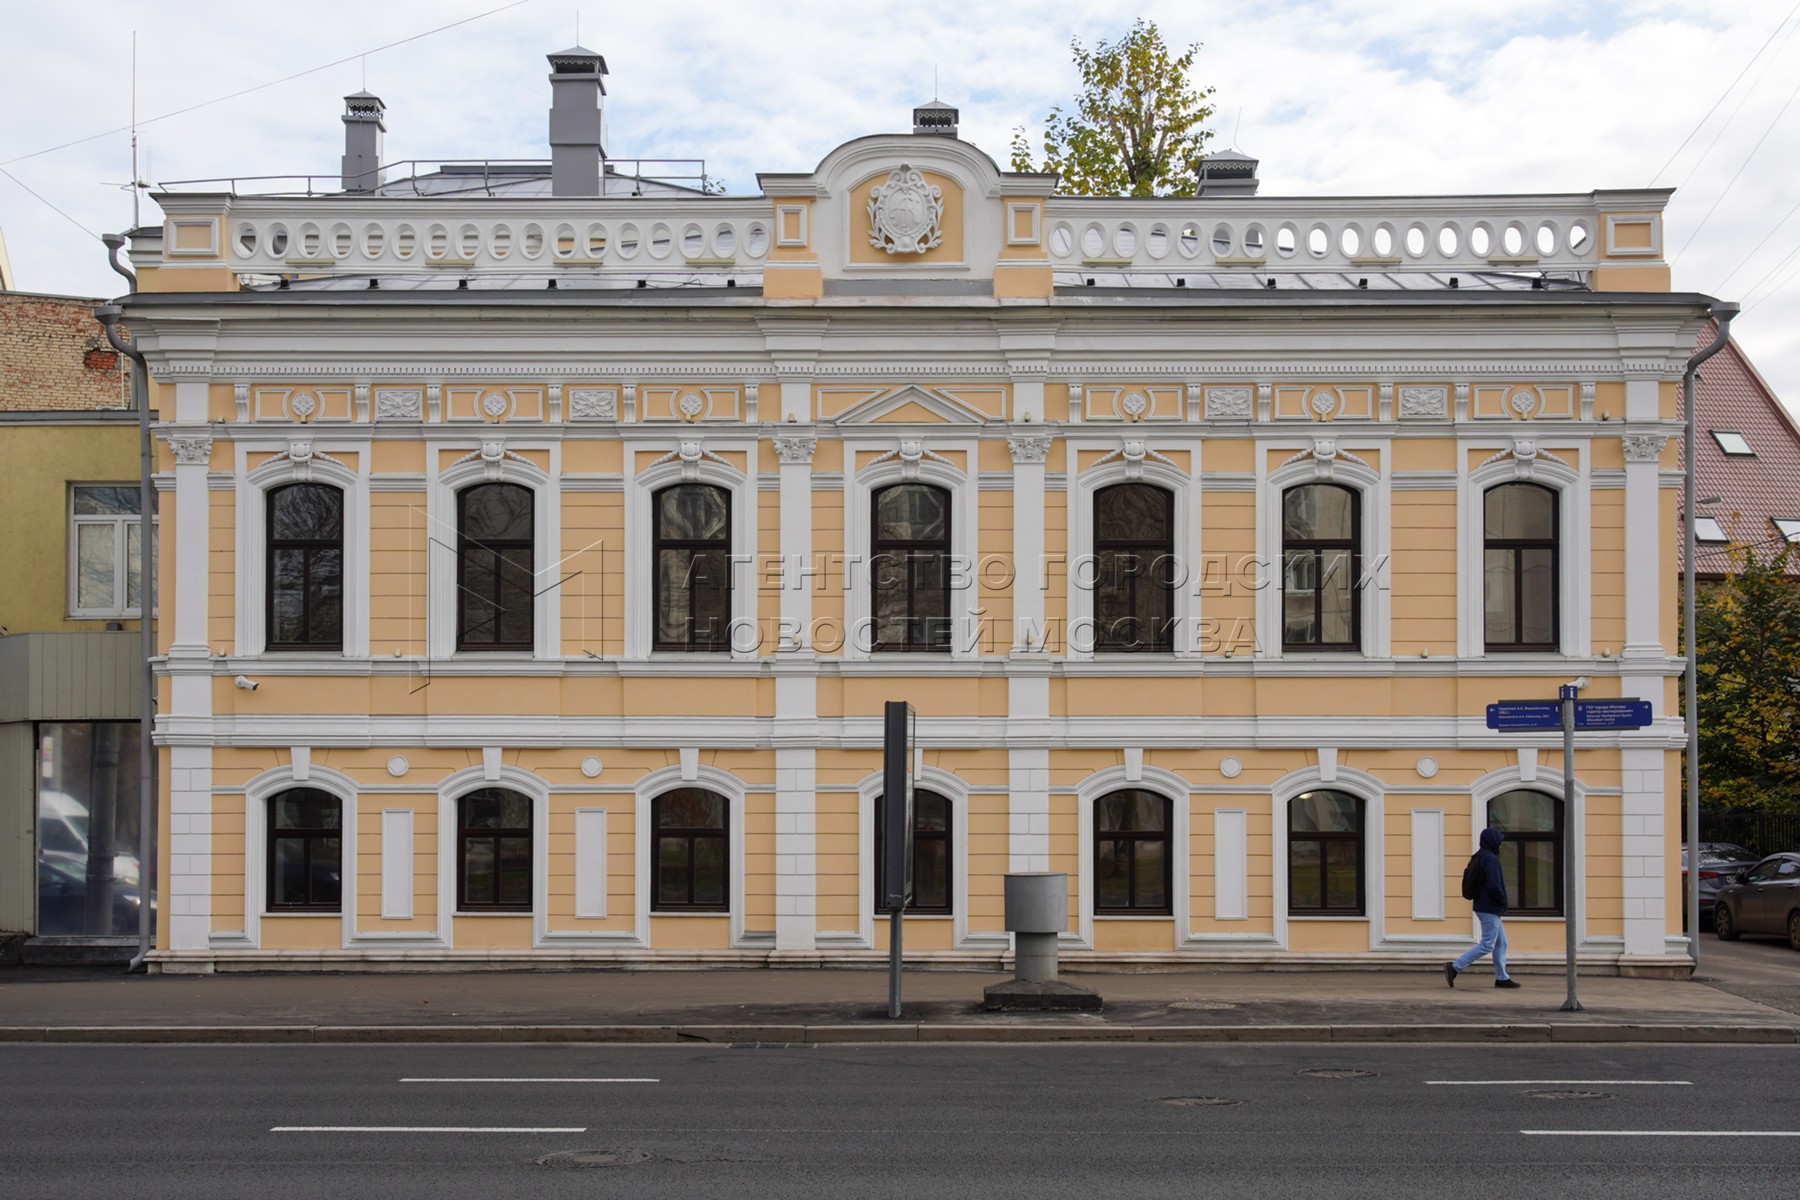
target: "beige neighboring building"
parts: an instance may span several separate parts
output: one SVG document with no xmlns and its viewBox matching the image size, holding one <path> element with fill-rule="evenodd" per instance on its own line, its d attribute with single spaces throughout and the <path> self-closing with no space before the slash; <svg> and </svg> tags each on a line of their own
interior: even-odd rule
<svg viewBox="0 0 1800 1200">
<path fill-rule="evenodd" d="M 957 138 L 954 110 L 830 149 L 812 170 L 759 175 L 756 194 L 720 197 L 618 175 L 606 165 L 598 56 L 578 48 L 553 56 L 552 161 L 539 167 L 453 168 L 401 181 L 380 171 L 381 101 L 349 97 L 343 194 L 251 195 L 202 187 L 157 195 L 166 219 L 132 240 L 141 287 L 126 311 L 151 361 L 167 529 L 160 720 L 166 881 L 154 962 L 161 971 L 415 966 L 863 962 L 885 952 L 874 900 L 882 702 L 908 699 L 918 712 L 917 894 L 905 941 L 920 962 L 995 966 L 1007 953 L 1001 881 L 1010 870 L 1068 873 L 1070 964 L 1439 964 L 1472 939 L 1459 875 L 1481 826 L 1506 826 L 1515 961 L 1560 961 L 1573 858 L 1583 962 L 1627 972 L 1682 972 L 1687 962 L 1678 906 L 1677 385 L 1710 301 L 1669 291 L 1660 190 L 1382 198 L 1264 197 L 1244 161 L 1198 199 L 1071 198 Z M 1591 697 L 1643 697 L 1658 715 L 1649 728 L 1583 736 L 1574 807 L 1563 812 L 1558 735 L 1488 731 L 1488 702 L 1543 697 L 1583 674 Z"/>
<path fill-rule="evenodd" d="M 0 532 L 0 939 L 21 934 L 28 959 L 127 956 L 135 949 L 142 889 L 137 850 L 140 687 L 144 662 L 139 643 L 139 446 L 137 414 L 126 407 L 128 377 L 91 312 L 96 300 L 0 291 L 0 505 L 8 516 Z"/>
</svg>

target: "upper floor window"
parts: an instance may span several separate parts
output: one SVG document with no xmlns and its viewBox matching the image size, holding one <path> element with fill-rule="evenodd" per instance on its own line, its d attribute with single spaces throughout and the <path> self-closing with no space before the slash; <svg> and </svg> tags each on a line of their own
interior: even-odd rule
<svg viewBox="0 0 1800 1200">
<path fill-rule="evenodd" d="M 913 807 L 913 899 L 906 909 L 907 913 L 951 914 L 951 803 L 948 798 L 935 792 L 915 789 Z M 885 797 L 878 797 L 875 806 L 874 843 L 875 906 L 880 909 L 885 892 L 884 860 L 885 840 Z"/>
<path fill-rule="evenodd" d="M 136 617 L 141 611 L 142 556 L 141 551 L 140 491 L 136 485 L 76 485 L 71 489 L 70 570 L 70 614 L 75 617 Z M 153 539 L 156 517 L 153 506 L 152 519 Z"/>
<path fill-rule="evenodd" d="M 701 484 L 678 484 L 654 494 L 654 575 L 655 647 L 661 650 L 728 650 L 731 619 L 730 494 L 723 488 Z"/>
<path fill-rule="evenodd" d="M 1289 804 L 1289 908 L 1290 914 L 1361 915 L 1364 910 L 1364 803 L 1360 798 L 1334 790 L 1316 790 L 1296 796 Z"/>
<path fill-rule="evenodd" d="M 1360 496 L 1355 490 L 1334 484 L 1309 484 L 1290 488 L 1283 493 L 1283 643 L 1286 647 L 1341 649 L 1357 649 L 1360 642 Z"/>
<path fill-rule="evenodd" d="M 267 497 L 268 565 L 267 612 L 269 649 L 342 649 L 343 637 L 343 492 L 336 487 L 298 482 L 271 490 Z"/>
<path fill-rule="evenodd" d="M 950 590 L 951 496 L 945 489 L 921 483 L 902 483 L 877 490 L 872 497 L 871 575 L 873 598 L 873 649 L 878 650 L 948 650 L 951 640 Z"/>
<path fill-rule="evenodd" d="M 319 789 L 300 787 L 287 790 L 268 798 L 268 828 L 267 903 L 270 911 L 338 911 L 341 903 L 342 836 L 342 802 L 335 796 Z"/>
<path fill-rule="evenodd" d="M 1134 483 L 1102 488 L 1094 496 L 1094 550 L 1096 561 L 1094 605 L 1095 649 L 1117 651 L 1167 651 L 1173 648 L 1174 520 L 1173 494 L 1164 488 Z"/>
<path fill-rule="evenodd" d="M 1102 915 L 1169 915 L 1172 911 L 1172 801 L 1166 797 L 1143 789 L 1127 789 L 1104 795 L 1094 802 L 1094 913 Z"/>
<path fill-rule="evenodd" d="M 458 567 L 457 649 L 531 651 L 534 640 L 534 496 L 532 490 L 515 484 L 495 483 L 468 487 L 457 493 Z"/>
<path fill-rule="evenodd" d="M 1554 650 L 1558 642 L 1558 495 L 1553 489 L 1532 483 L 1517 482 L 1492 487 L 1484 495 L 1484 583 L 1485 643 L 1488 650 Z"/>
<path fill-rule="evenodd" d="M 510 789 L 484 788 L 462 796 L 458 803 L 458 905 L 461 910 L 529 911 L 532 903 L 532 798 Z"/>
<path fill-rule="evenodd" d="M 1563 849 L 1563 806 L 1556 797 L 1531 789 L 1515 789 L 1489 800 L 1487 826 L 1501 830 L 1505 836 L 1498 852 L 1512 913 L 1536 915 L 1558 915 L 1562 913 Z"/>
<path fill-rule="evenodd" d="M 723 795 L 706 789 L 689 787 L 674 790 L 656 797 L 652 803 L 654 889 L 652 911 L 683 911 L 726 912 L 729 906 L 729 800 Z"/>
</svg>

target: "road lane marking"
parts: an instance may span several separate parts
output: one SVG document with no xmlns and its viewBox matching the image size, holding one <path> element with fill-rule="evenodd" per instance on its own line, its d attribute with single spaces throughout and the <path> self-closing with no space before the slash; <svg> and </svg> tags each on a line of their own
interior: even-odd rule
<svg viewBox="0 0 1800 1200">
<path fill-rule="evenodd" d="M 1426 1086 L 1544 1086 L 1548 1085 L 1563 1086 L 1583 1085 L 1632 1086 L 1693 1086 L 1690 1080 L 1615 1080 L 1593 1079 L 1515 1079 L 1509 1080 L 1426 1080 Z"/>
<path fill-rule="evenodd" d="M 270 1133 L 449 1133 L 464 1134 L 479 1133 L 546 1134 L 585 1133 L 587 1127 L 413 1127 L 391 1126 L 287 1126 L 270 1128 Z"/>
<path fill-rule="evenodd" d="M 1521 1134 L 1528 1136 L 1599 1137 L 1686 1137 L 1701 1138 L 1724 1137 L 1768 1138 L 1789 1138 L 1800 1137 L 1800 1130 L 1769 1131 L 1729 1130 L 1686 1131 L 1671 1130 L 1520 1130 Z"/>
<path fill-rule="evenodd" d="M 559 1077 L 406 1077 L 399 1080 L 403 1083 L 501 1083 L 524 1084 L 561 1083 L 610 1084 L 659 1084 L 661 1079 L 647 1078 L 581 1078 Z"/>
</svg>

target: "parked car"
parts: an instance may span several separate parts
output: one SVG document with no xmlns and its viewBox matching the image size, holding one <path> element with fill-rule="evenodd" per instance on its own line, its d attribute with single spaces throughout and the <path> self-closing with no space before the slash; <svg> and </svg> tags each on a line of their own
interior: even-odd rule
<svg viewBox="0 0 1800 1200">
<path fill-rule="evenodd" d="M 1744 933 L 1784 935 L 1792 948 L 1800 951 L 1800 852 L 1785 852 L 1769 856 L 1736 876 L 1734 880 L 1719 889 L 1714 907 L 1714 929 L 1721 939 L 1734 940 Z"/>
<path fill-rule="evenodd" d="M 1733 880 L 1738 873 L 1760 862 L 1760 856 L 1736 844 L 1716 842 L 1700 842 L 1699 847 L 1699 912 L 1702 929 L 1710 926 L 1719 888 Z M 1684 913 L 1689 870 L 1689 851 L 1685 843 L 1682 850 L 1682 864 Z"/>
</svg>

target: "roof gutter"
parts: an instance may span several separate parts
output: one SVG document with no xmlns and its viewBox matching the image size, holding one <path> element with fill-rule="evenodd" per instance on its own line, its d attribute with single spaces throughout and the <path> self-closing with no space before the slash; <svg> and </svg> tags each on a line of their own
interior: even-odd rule
<svg viewBox="0 0 1800 1200">
<path fill-rule="evenodd" d="M 1691 957 L 1696 974 L 1700 966 L 1699 867 L 1699 750 L 1697 712 L 1696 565 L 1696 421 L 1695 384 L 1699 367 L 1728 344 L 1730 324 L 1740 310 L 1737 304 L 1712 303 L 1708 310 L 1719 324 L 1713 341 L 1688 359 L 1683 379 L 1684 425 L 1684 536 L 1682 629 L 1686 657 L 1684 687 L 1686 738 L 1686 868 L 1684 872 L 1686 920 Z"/>
<path fill-rule="evenodd" d="M 154 826 L 156 790 L 154 740 L 155 681 L 152 661 L 155 655 L 156 541 L 153 535 L 153 461 L 147 363 L 143 354 L 121 336 L 118 327 L 123 307 L 115 303 L 96 306 L 94 313 L 113 349 L 132 360 L 131 395 L 138 418 L 140 449 L 140 631 L 143 662 L 140 681 L 139 812 L 139 864 L 138 951 L 129 963 L 128 972 L 143 970 L 153 943 L 153 900 L 157 892 Z M 119 258 L 127 238 L 110 233 L 101 239 L 109 250 L 109 265 L 136 291 L 137 277 Z"/>
</svg>

